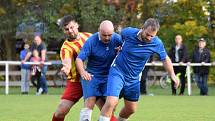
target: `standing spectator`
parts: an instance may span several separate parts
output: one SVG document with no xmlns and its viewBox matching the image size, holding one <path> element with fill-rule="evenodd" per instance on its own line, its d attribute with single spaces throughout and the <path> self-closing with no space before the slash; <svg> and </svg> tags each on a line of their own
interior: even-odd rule
<svg viewBox="0 0 215 121">
<path fill-rule="evenodd" d="M 25 64 L 21 64 L 21 94 L 28 94 L 29 90 L 29 74 L 30 70 L 29 65 Z M 25 43 L 27 44 L 24 44 L 24 48 L 20 53 L 20 60 L 23 61 L 27 54 L 29 50 L 29 44 Z"/>
<path fill-rule="evenodd" d="M 121 35 L 124 42 L 122 48 L 122 49 L 113 62 L 110 69 L 107 84 L 107 98 L 105 104 L 102 108 L 101 115 L 100 113 L 99 121 L 109 121 L 113 111 L 115 107 L 118 103 L 119 96 L 121 91 L 124 98 L 124 105 L 121 110 L 119 114 L 118 121 L 127 121 L 128 119 L 136 110 L 140 94 L 140 74 L 145 65 L 153 54 L 158 54 L 161 61 L 162 61 L 165 68 L 169 74 L 171 78 L 175 81 L 175 88 L 177 88 L 180 83 L 175 74 L 173 68 L 172 63 L 165 50 L 164 46 L 162 42 L 156 35 L 160 27 L 159 23 L 156 19 L 150 18 L 145 21 L 141 29 L 129 27 L 122 30 Z"/>
<path fill-rule="evenodd" d="M 207 83 L 209 71 L 209 67 L 207 66 L 201 65 L 203 66 L 194 66 L 193 68 L 195 80 L 197 83 L 197 85 L 200 90 L 200 95 L 208 95 L 208 87 Z M 206 48 L 206 42 L 204 38 L 202 38 L 198 40 L 198 47 L 193 51 L 192 60 L 193 63 L 202 63 L 202 64 L 206 63 L 210 63 L 210 50 Z"/>
<path fill-rule="evenodd" d="M 35 64 L 36 65 L 32 65 L 31 68 L 31 80 L 32 84 L 36 87 L 36 93 L 37 91 L 36 95 L 40 95 L 42 93 L 43 89 L 41 88 L 41 84 L 40 79 L 42 72 L 41 74 L 41 69 L 39 65 Z M 37 50 L 35 50 L 37 49 L 33 50 L 33 55 L 30 60 L 32 62 L 39 62 L 41 61 L 41 57 L 40 59 L 39 54 Z M 37 82 L 38 83 L 35 83 L 35 79 Z"/>
<path fill-rule="evenodd" d="M 147 80 L 148 72 L 150 68 L 150 66 L 145 66 L 144 71 L 143 69 L 140 83 L 140 92 L 145 95 L 147 94 Z M 153 61 L 153 56 L 151 56 L 148 62 L 149 62 L 149 63 Z"/>
<path fill-rule="evenodd" d="M 101 97 L 106 95 L 107 83 L 108 75 L 111 64 L 118 52 L 122 44 L 121 36 L 115 33 L 114 31 L 114 27 L 112 22 L 108 20 L 104 20 L 106 21 L 102 21 L 99 27 L 99 31 L 94 34 L 87 40 L 82 49 L 76 60 L 76 65 L 79 72 L 82 78 L 81 80 L 84 98 L 85 98 L 85 108 L 83 108 L 80 114 L 80 121 L 87 121 L 85 120 L 91 121 L 91 117 L 92 111 L 96 102 L 96 97 Z M 87 60 L 87 66 L 85 70 L 84 64 Z M 113 120 L 112 118 L 111 121 Z"/>
<path fill-rule="evenodd" d="M 45 43 L 42 41 L 41 36 L 42 35 L 36 34 L 34 38 L 34 40 L 30 48 L 30 50 L 27 54 L 25 58 L 22 62 L 23 63 L 27 61 L 32 55 L 34 49 L 35 51 L 35 49 L 39 52 L 39 56 L 41 59 L 40 64 L 41 62 L 41 71 L 42 73 L 40 79 L 40 83 L 43 90 L 42 94 L 43 92 L 43 94 L 47 94 L 48 92 L 47 80 L 46 79 L 47 65 L 44 65 L 44 62 L 47 61 L 47 56 L 46 56 L 47 54 L 46 53 L 47 51 Z"/>
<path fill-rule="evenodd" d="M 177 63 L 182 64 L 188 62 L 188 56 L 187 47 L 183 44 L 183 40 L 181 35 L 176 35 L 175 40 L 175 45 L 172 46 L 169 52 L 169 56 L 171 60 L 173 63 Z M 176 75 L 180 75 L 179 77 L 181 84 L 180 92 L 179 95 L 184 95 L 185 85 L 185 80 L 186 70 L 186 66 L 174 66 L 174 70 L 176 74 Z M 176 89 L 174 87 L 174 81 L 171 81 L 172 93 L 172 95 L 176 95 Z"/>
</svg>

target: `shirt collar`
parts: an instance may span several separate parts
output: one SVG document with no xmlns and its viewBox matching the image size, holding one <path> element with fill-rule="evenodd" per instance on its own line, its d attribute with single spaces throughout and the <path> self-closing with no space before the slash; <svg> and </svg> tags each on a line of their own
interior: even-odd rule
<svg viewBox="0 0 215 121">
<path fill-rule="evenodd" d="M 139 35 L 142 31 L 142 30 L 141 28 L 137 34 L 137 38 L 141 41 L 143 41 L 142 38 L 141 39 Z"/>
<path fill-rule="evenodd" d="M 101 38 L 99 33 L 98 31 L 98 36 L 100 42 L 101 40 Z"/>
</svg>

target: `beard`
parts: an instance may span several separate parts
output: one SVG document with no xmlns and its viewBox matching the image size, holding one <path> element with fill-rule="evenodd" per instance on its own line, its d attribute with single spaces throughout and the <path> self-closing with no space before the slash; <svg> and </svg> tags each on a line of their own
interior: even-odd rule
<svg viewBox="0 0 215 121">
<path fill-rule="evenodd" d="M 78 35 L 66 35 L 66 37 L 68 40 L 72 40 L 77 38 Z"/>
</svg>

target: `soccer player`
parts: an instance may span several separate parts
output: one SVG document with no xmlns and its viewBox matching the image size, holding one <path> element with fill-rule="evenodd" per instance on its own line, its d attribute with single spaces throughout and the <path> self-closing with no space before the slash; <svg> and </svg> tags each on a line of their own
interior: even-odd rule
<svg viewBox="0 0 215 121">
<path fill-rule="evenodd" d="M 109 121 L 114 108 L 118 102 L 118 98 L 121 90 L 124 98 L 124 106 L 121 110 L 119 114 L 118 121 L 127 121 L 130 115 L 134 113 L 136 109 L 140 93 L 140 81 L 141 72 L 144 68 L 147 62 L 152 54 L 158 54 L 161 61 L 162 61 L 165 68 L 174 82 L 175 82 L 175 88 L 179 87 L 179 80 L 177 79 L 173 69 L 172 63 L 167 54 L 162 42 L 156 35 L 158 31 L 160 26 L 157 20 L 153 18 L 148 18 L 145 22 L 141 29 L 129 27 L 122 30 L 121 35 L 124 42 L 122 48 L 121 52 L 117 56 L 114 61 L 110 69 L 108 78 L 107 87 L 107 98 L 105 104 L 102 109 L 101 114 L 98 121 Z"/>
<path fill-rule="evenodd" d="M 61 70 L 68 76 L 67 79 L 67 83 L 63 94 L 61 98 L 60 104 L 58 106 L 56 111 L 53 116 L 52 121 L 64 121 L 64 119 L 67 114 L 72 107 L 82 96 L 82 87 L 80 81 L 80 76 L 76 69 L 75 62 L 76 57 L 77 57 L 79 52 L 86 40 L 91 34 L 90 33 L 80 32 L 78 30 L 79 25 L 78 24 L 74 19 L 72 16 L 68 15 L 69 16 L 64 16 L 61 20 L 59 24 L 63 29 L 64 32 L 68 37 L 64 42 L 61 48 L 60 55 L 62 62 L 63 66 Z"/>
<path fill-rule="evenodd" d="M 96 98 L 98 97 L 105 96 L 106 92 L 107 83 L 107 79 L 110 67 L 113 60 L 117 54 L 122 44 L 122 40 L 120 35 L 116 34 L 114 31 L 114 27 L 111 21 L 107 20 L 103 21 L 102 21 L 99 27 L 99 32 L 97 32 L 90 37 L 86 42 L 83 47 L 76 60 L 76 65 L 79 72 L 82 78 L 81 80 L 82 84 L 84 98 L 86 99 L 85 102 L 85 108 L 82 109 L 80 113 L 80 121 L 91 121 L 91 118 L 92 110 L 96 102 Z M 87 59 L 87 66 L 85 70 L 84 66 L 84 63 Z"/>
</svg>

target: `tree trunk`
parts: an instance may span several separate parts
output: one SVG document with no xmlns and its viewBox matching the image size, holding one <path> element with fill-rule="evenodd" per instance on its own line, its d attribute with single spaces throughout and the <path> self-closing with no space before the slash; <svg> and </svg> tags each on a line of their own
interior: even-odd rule
<svg viewBox="0 0 215 121">
<path fill-rule="evenodd" d="M 6 35 L 3 37 L 3 48 L 5 51 L 5 56 L 6 60 L 10 60 L 9 61 L 13 60 L 17 60 L 16 55 L 16 42 L 15 38 L 12 38 L 16 35 L 10 34 Z"/>
</svg>

